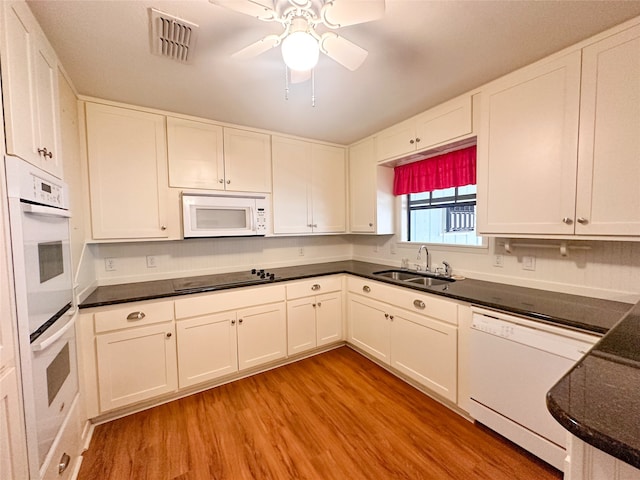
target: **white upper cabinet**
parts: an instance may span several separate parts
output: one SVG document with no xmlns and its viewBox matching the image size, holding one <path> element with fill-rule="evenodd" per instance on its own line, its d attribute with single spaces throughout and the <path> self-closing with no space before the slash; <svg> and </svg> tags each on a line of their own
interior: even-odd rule
<svg viewBox="0 0 640 480">
<path fill-rule="evenodd" d="M 2 7 L 3 19 L 2 64 L 3 96 L 6 136 L 7 153 L 21 158 L 60 178 L 62 177 L 62 160 L 60 152 L 59 129 L 58 84 L 57 60 L 54 52 L 25 2 L 3 2 Z"/>
<path fill-rule="evenodd" d="M 394 201 L 392 193 L 393 185 L 393 169 L 389 167 L 378 166 L 376 162 L 374 139 L 370 138 L 349 147 L 349 216 L 350 232 L 357 233 L 393 234 L 393 217 Z"/>
<path fill-rule="evenodd" d="M 640 30 L 640 26 L 636 26 L 587 47 L 583 51 L 582 82 L 576 215 L 575 233 L 586 235 L 640 235 Z"/>
<path fill-rule="evenodd" d="M 377 147 L 377 161 L 383 161 L 448 143 L 461 139 L 473 132 L 472 117 L 472 100 L 471 95 L 467 94 L 444 103 L 404 122 L 395 125 L 376 135 Z"/>
<path fill-rule="evenodd" d="M 580 91 L 580 52 L 577 51 L 552 61 L 539 63 L 511 74 L 483 87 L 481 99 L 481 120 L 478 142 L 477 180 L 478 184 L 478 229 L 479 233 L 554 234 L 572 234 L 574 213 Z"/>
<path fill-rule="evenodd" d="M 147 239 L 168 237 L 166 205 L 168 193 L 165 122 L 164 116 L 123 108 L 91 103 L 86 103 L 87 150 L 89 174 L 92 231 L 94 239 Z"/>
<path fill-rule="evenodd" d="M 272 140 L 273 180 L 273 205 L 274 233 L 279 234 L 310 233 L 337 233 L 346 231 L 346 212 L 345 153 L 343 148 L 274 136 Z"/>
<path fill-rule="evenodd" d="M 168 116 L 167 121 L 167 137 L 169 168 L 170 187 L 257 192 L 271 192 L 271 161 L 270 136 L 262 133 L 238 129 L 222 127 L 216 124 L 172 117 Z"/>
</svg>

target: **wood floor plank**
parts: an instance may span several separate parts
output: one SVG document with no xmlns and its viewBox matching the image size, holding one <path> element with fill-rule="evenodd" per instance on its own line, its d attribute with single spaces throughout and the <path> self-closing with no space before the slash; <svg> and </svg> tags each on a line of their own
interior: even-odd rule
<svg viewBox="0 0 640 480">
<path fill-rule="evenodd" d="M 84 456 L 78 480 L 170 480 L 335 479 L 366 480 L 396 479 L 401 480 L 430 479 L 542 480 L 560 479 L 562 474 L 486 428 L 472 424 L 347 347 L 332 351 L 101 425 L 97 426 L 89 449 Z"/>
</svg>

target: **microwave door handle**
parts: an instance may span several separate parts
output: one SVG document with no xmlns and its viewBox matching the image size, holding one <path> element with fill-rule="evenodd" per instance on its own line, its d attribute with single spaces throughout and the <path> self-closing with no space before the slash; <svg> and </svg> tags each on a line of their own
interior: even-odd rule
<svg viewBox="0 0 640 480">
<path fill-rule="evenodd" d="M 68 330 L 74 326 L 75 322 L 75 315 L 73 315 L 68 323 L 54 334 L 40 342 L 34 342 L 31 346 L 31 350 L 35 352 L 45 350 L 54 343 L 65 334 Z"/>
<path fill-rule="evenodd" d="M 42 215 L 58 217 L 68 218 L 72 217 L 69 211 L 56 208 L 38 205 L 30 204 L 23 204 L 23 210 L 25 213 L 29 213 L 38 215 Z"/>
</svg>

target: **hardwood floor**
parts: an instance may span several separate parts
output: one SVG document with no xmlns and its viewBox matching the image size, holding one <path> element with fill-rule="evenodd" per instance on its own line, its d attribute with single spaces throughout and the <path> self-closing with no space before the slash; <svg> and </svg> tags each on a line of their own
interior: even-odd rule
<svg viewBox="0 0 640 480">
<path fill-rule="evenodd" d="M 95 427 L 90 449 L 85 454 L 78 480 L 99 480 L 320 479 L 442 479 L 541 480 L 562 478 L 561 473 L 485 428 L 470 423 L 347 347 L 343 347 L 314 357 Z"/>
</svg>

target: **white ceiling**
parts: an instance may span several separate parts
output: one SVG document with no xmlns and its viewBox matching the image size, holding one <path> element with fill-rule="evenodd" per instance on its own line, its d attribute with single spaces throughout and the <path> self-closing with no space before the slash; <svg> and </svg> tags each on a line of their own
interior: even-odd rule
<svg viewBox="0 0 640 480">
<path fill-rule="evenodd" d="M 316 69 L 315 84 L 316 107 L 311 106 L 311 82 L 291 86 L 289 100 L 284 99 L 285 71 L 278 47 L 252 60 L 232 60 L 229 55 L 270 33 L 281 33 L 277 23 L 266 23 L 201 0 L 29 0 L 29 4 L 80 94 L 343 144 L 348 144 L 628 19 L 640 14 L 640 1 L 524 1 L 420 1 L 387 0 L 386 13 L 382 20 L 340 29 L 337 33 L 370 51 L 361 68 L 353 73 L 323 55 Z M 150 54 L 149 6 L 200 25 L 194 63 L 186 65 Z"/>
</svg>

